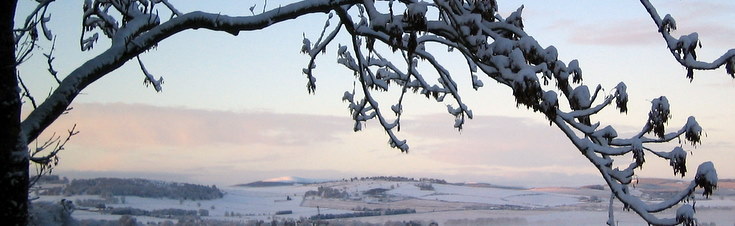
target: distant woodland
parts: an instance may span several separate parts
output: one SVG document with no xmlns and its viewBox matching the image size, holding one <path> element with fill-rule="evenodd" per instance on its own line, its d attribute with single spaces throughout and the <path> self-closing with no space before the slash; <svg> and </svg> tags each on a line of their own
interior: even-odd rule
<svg viewBox="0 0 735 226">
<path fill-rule="evenodd" d="M 60 180 L 58 177 L 50 176 L 44 182 L 60 182 L 67 185 L 61 187 L 57 187 L 50 189 L 46 189 L 40 194 L 51 195 L 100 195 L 101 197 L 110 196 L 134 196 L 152 198 L 166 198 L 184 200 L 208 200 L 222 198 L 225 194 L 214 185 L 209 186 L 185 183 L 169 182 L 141 179 L 104 178 L 86 179 L 74 179 L 69 182 L 65 178 Z"/>
</svg>

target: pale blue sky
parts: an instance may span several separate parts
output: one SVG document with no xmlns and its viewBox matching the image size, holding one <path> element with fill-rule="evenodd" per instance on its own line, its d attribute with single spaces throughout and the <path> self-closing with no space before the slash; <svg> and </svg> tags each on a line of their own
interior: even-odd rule
<svg viewBox="0 0 735 226">
<path fill-rule="evenodd" d="M 352 90 L 353 74 L 336 63 L 337 42 L 346 43 L 344 35 L 317 61 L 317 91 L 315 95 L 307 95 L 305 78 L 300 69 L 308 64 L 307 56 L 300 54 L 302 36 L 317 38 L 326 16 L 320 13 L 253 32 L 243 32 L 238 36 L 202 30 L 183 32 L 163 41 L 157 48 L 141 56 L 150 72 L 165 79 L 162 94 L 142 85 L 143 75 L 133 61 L 88 87 L 76 101 L 72 113 L 62 117 L 53 129 L 60 132 L 76 122 L 81 132 L 63 153 L 57 172 L 96 171 L 100 175 L 122 172 L 126 175 L 139 176 L 155 174 L 164 179 L 174 175 L 197 182 L 229 184 L 284 175 L 327 178 L 379 175 L 425 176 L 446 178 L 451 181 L 475 181 L 528 186 L 601 183 L 594 168 L 573 148 L 555 127 L 549 127 L 540 114 L 517 108 L 509 89 L 484 78 L 485 87 L 476 92 L 471 89 L 467 68 L 456 54 L 439 54 L 460 84 L 460 94 L 478 117 L 468 122 L 461 134 L 452 129 L 453 117 L 446 113 L 445 105 L 417 96 L 409 98 L 405 108 L 405 121 L 399 135 L 409 139 L 412 151 L 407 155 L 388 147 L 385 135 L 374 122 L 368 123 L 366 132 L 353 133 L 346 104 L 340 101 L 343 91 Z M 735 83 L 723 70 L 697 73 L 696 79 L 690 83 L 682 67 L 675 63 L 650 18 L 638 1 L 500 1 L 500 11 L 505 17 L 523 3 L 525 28 L 542 46 L 554 44 L 563 60 L 579 59 L 587 85 L 601 84 L 609 90 L 621 81 L 627 83 L 630 96 L 629 113 L 621 115 L 611 109 L 595 119 L 616 125 L 620 134 L 634 133 L 643 125 L 652 99 L 665 94 L 670 100 L 673 116 L 668 128 L 680 127 L 689 115 L 695 115 L 707 134 L 700 148 L 684 147 L 692 153 L 688 165 L 692 172 L 701 161 L 714 160 L 721 177 L 735 178 L 735 145 L 732 141 L 735 125 L 731 117 L 735 112 L 735 107 L 730 99 L 735 93 Z M 710 59 L 735 46 L 734 2 L 725 1 L 653 1 L 661 14 L 672 13 L 680 29 L 677 35 L 699 32 L 704 48 L 697 51 L 701 59 Z M 56 68 L 63 75 L 107 45 L 103 40 L 92 53 L 79 53 L 81 3 L 77 1 L 58 1 L 54 6 L 52 29 L 58 35 Z M 184 12 L 197 9 L 234 15 L 250 15 L 248 8 L 255 3 L 262 8 L 262 1 L 207 1 L 206 5 L 190 1 L 172 1 Z M 33 82 L 36 95 L 42 96 L 52 86 L 45 73 L 45 62 L 40 53 L 20 68 L 24 78 Z M 650 157 L 641 176 L 672 177 L 668 162 Z M 385 104 L 393 104 L 392 95 L 386 95 Z M 279 3 L 268 1 L 269 8 Z"/>
</svg>

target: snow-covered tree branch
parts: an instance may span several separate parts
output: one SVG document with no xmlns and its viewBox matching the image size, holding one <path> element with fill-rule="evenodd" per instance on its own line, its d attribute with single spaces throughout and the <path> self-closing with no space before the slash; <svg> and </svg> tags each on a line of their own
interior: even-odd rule
<svg viewBox="0 0 735 226">
<path fill-rule="evenodd" d="M 679 129 L 668 133 L 666 128 L 671 111 L 667 98 L 662 96 L 651 101 L 652 106 L 640 132 L 630 137 L 621 138 L 613 127 L 594 117 L 613 104 L 621 114 L 628 111 L 627 85 L 621 82 L 606 95 L 601 84 L 593 89 L 584 84 L 580 62 L 573 60 L 566 62 L 559 59 L 555 46 L 543 47 L 523 29 L 522 6 L 506 17 L 499 14 L 495 0 L 437 0 L 430 2 L 414 0 L 308 0 L 271 8 L 250 16 L 230 16 L 217 13 L 179 11 L 174 4 L 166 0 L 87 0 L 83 6 L 81 50 L 106 49 L 59 79 L 52 65 L 52 51 L 47 54 L 49 73 L 60 82 L 49 97 L 38 103 L 15 70 L 34 50 L 40 25 L 47 39 L 53 41 L 53 36 L 45 24 L 51 19 L 44 13 L 53 0 L 39 1 L 38 6 L 19 28 L 4 28 L 12 35 L 13 46 L 21 46 L 13 51 L 12 71 L 4 71 L 3 78 L 12 75 L 12 80 L 2 81 L 3 89 L 11 86 L 16 94 L 1 99 L 14 111 L 19 111 L 21 98 L 27 98 L 35 107 L 22 122 L 19 115 L 12 116 L 14 125 L 13 136 L 3 134 L 3 156 L 11 156 L 26 153 L 21 157 L 8 157 L 0 160 L 25 164 L 25 179 L 19 182 L 3 177 L 1 187 L 27 183 L 27 166 L 29 161 L 45 163 L 51 158 L 36 158 L 28 155 L 28 146 L 63 113 L 67 111 L 77 95 L 89 85 L 135 58 L 138 62 L 146 84 L 161 92 L 164 78 L 153 76 L 159 72 L 147 70 L 140 56 L 164 40 L 180 32 L 193 29 L 205 29 L 237 35 L 241 32 L 264 29 L 274 24 L 309 14 L 322 13 L 330 15 L 315 42 L 304 36 L 301 52 L 309 57 L 303 72 L 307 78 L 307 93 L 316 92 L 318 74 L 314 74 L 316 56 L 328 50 L 326 46 L 337 46 L 337 63 L 354 72 L 356 87 L 344 93 L 342 100 L 347 102 L 356 131 L 362 130 L 363 124 L 375 119 L 388 135 L 389 145 L 405 152 L 409 150 L 408 142 L 399 137 L 404 96 L 418 94 L 446 104 L 448 113 L 455 118 L 454 128 L 461 130 L 467 119 L 473 119 L 473 112 L 462 99 L 456 76 L 436 57 L 438 53 L 427 50 L 430 45 L 446 47 L 464 58 L 471 73 L 468 78 L 475 90 L 485 86 L 482 75 L 511 89 L 517 105 L 542 114 L 563 133 L 577 149 L 600 173 L 616 198 L 651 224 L 666 225 L 695 222 L 693 208 L 689 203 L 679 206 L 675 217 L 661 218 L 652 214 L 674 207 L 691 198 L 696 188 L 703 188 L 705 196 L 711 195 L 717 184 L 717 176 L 712 162 L 705 162 L 698 167 L 695 178 L 687 188 L 668 200 L 650 204 L 631 194 L 629 187 L 634 181 L 636 170 L 640 170 L 646 161 L 646 152 L 669 162 L 675 175 L 687 173 L 686 153 L 681 146 L 669 151 L 655 150 L 651 145 L 683 138 L 694 146 L 700 142 L 702 129 L 693 116 Z M 660 19 L 651 4 L 642 0 L 664 37 L 677 60 L 691 71 L 726 66 L 731 75 L 734 63 L 732 51 L 712 63 L 696 62 L 696 35 L 674 39 L 668 32 L 676 26 L 670 16 Z M 23 224 L 27 207 L 4 201 L 1 211 L 4 217 Z M 396 91 L 401 93 L 399 99 L 392 103 L 379 102 L 376 96 L 378 92 Z M 62 149 L 65 142 L 53 137 L 48 144 L 56 144 L 53 155 Z M 349 37 L 349 43 L 333 43 L 343 29 Z M 633 160 L 627 164 L 615 164 L 613 156 L 627 156 Z M 110 39 L 110 46 L 102 47 L 96 44 L 100 38 Z M 170 18 L 160 18 L 159 10 L 168 12 Z M 30 40 L 30 46 L 19 45 L 19 40 Z M 419 65 L 427 65 L 430 72 L 419 70 Z M 2 22 L 13 24 L 11 15 Z M 16 170 L 22 175 L 22 166 L 7 170 Z M 28 202 L 24 199 L 15 197 L 14 202 Z M 429 73 L 438 79 L 430 82 Z M 76 134 L 73 127 L 68 137 Z M 3 195 L 18 196 L 17 192 Z M 15 4 L 9 6 L 14 14 Z M 401 61 L 389 60 L 397 56 Z"/>
<path fill-rule="evenodd" d="M 67 75 L 47 100 L 38 106 L 22 123 L 24 136 L 32 141 L 60 115 L 64 112 L 74 98 L 88 85 L 110 72 L 118 68 L 128 61 L 155 46 L 158 42 L 179 32 L 191 29 L 207 29 L 226 32 L 236 35 L 241 31 L 258 30 L 279 22 L 307 14 L 328 12 L 338 5 L 355 4 L 355 0 L 340 0 L 334 1 L 319 0 L 299 2 L 274 9 L 257 15 L 233 17 L 216 13 L 192 12 L 176 16 L 165 22 L 161 22 L 159 16 L 152 11 L 156 1 L 111 1 L 95 1 L 85 5 L 85 11 L 83 23 L 87 34 L 99 29 L 107 37 L 111 39 L 111 46 L 99 55 L 91 59 Z M 95 41 L 99 37 L 99 33 L 93 33 L 88 37 L 82 37 L 80 44 L 83 50 L 91 49 Z M 124 11 L 122 22 L 118 22 L 113 16 L 109 14 L 110 7 Z M 161 78 L 156 79 L 145 72 L 147 81 L 155 87 L 160 87 Z M 176 9 L 170 4 L 166 4 L 166 9 Z"/>
<path fill-rule="evenodd" d="M 696 49 L 703 47 L 699 38 L 699 34 L 695 32 L 675 38 L 671 33 L 677 29 L 676 21 L 672 15 L 668 14 L 661 18 L 656 9 L 648 0 L 641 0 L 641 2 L 651 17 L 666 43 L 674 58 L 683 66 L 687 69 L 687 78 L 693 80 L 695 70 L 711 70 L 720 68 L 724 66 L 727 72 L 731 77 L 735 78 L 735 49 L 728 50 L 718 58 L 708 62 L 697 59 Z"/>
<path fill-rule="evenodd" d="M 622 113 L 627 112 L 628 97 L 626 83 L 618 84 L 611 95 L 600 96 L 601 86 L 597 86 L 593 92 L 582 82 L 582 72 L 576 60 L 566 63 L 558 59 L 557 49 L 552 46 L 544 48 L 532 37 L 523 31 L 522 7 L 506 18 L 496 14 L 495 1 L 451 1 L 417 2 L 404 2 L 403 13 L 396 13 L 394 3 L 389 3 L 387 8 L 382 11 L 371 1 L 357 6 L 359 12 L 350 16 L 347 6 L 337 11 L 348 32 L 353 36 L 351 52 L 342 46 L 338 51 L 341 63 L 354 72 L 362 86 L 362 99 L 355 100 L 355 93 L 346 92 L 344 100 L 348 101 L 358 131 L 363 121 L 376 118 L 389 135 L 389 143 L 405 151 L 409 150 L 404 140 L 395 139 L 394 126 L 400 123 L 398 117 L 391 123 L 373 98 L 372 92 L 389 91 L 391 81 L 399 87 L 402 96 L 408 88 L 442 102 L 448 95 L 459 107 L 448 106 L 449 113 L 458 118 L 454 126 L 460 130 L 466 116 L 471 119 L 472 113 L 462 101 L 453 77 L 424 47 L 429 43 L 438 43 L 455 49 L 465 57 L 473 73 L 478 69 L 492 79 L 511 88 L 518 105 L 543 114 L 564 133 L 577 148 L 600 172 L 617 199 L 652 224 L 675 224 L 693 221 L 693 213 L 686 210 L 692 207 L 687 204 L 680 207 L 681 212 L 672 218 L 659 218 L 651 214 L 670 208 L 690 198 L 696 187 L 704 188 L 704 194 L 709 196 L 716 185 L 716 174 L 710 162 L 701 165 L 692 184 L 678 195 L 661 203 L 650 205 L 629 193 L 629 187 L 633 181 L 636 169 L 643 168 L 645 151 L 670 162 L 675 174 L 686 174 L 686 153 L 680 146 L 669 152 L 655 150 L 647 146 L 652 143 L 664 143 L 682 137 L 693 145 L 699 144 L 702 130 L 694 117 L 690 117 L 684 126 L 675 132 L 666 133 L 665 127 L 670 117 L 670 106 L 665 96 L 653 99 L 651 110 L 641 132 L 629 138 L 620 138 L 614 128 L 601 122 L 594 122 L 592 117 L 612 104 Z M 399 51 L 408 69 L 404 72 L 384 60 L 374 43 L 382 43 L 394 51 Z M 436 69 L 439 79 L 438 84 L 428 84 L 421 73 L 415 70 L 416 64 L 424 62 Z M 620 169 L 610 156 L 632 155 L 633 162 Z M 400 102 L 391 109 L 399 116 L 401 107 Z M 440 15 L 435 21 L 426 17 L 428 13 Z M 483 84 L 473 75 L 473 83 Z"/>
</svg>

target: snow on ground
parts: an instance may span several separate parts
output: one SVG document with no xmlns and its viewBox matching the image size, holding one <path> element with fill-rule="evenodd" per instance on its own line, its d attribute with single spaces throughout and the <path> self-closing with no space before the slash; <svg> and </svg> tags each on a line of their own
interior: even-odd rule
<svg viewBox="0 0 735 226">
<path fill-rule="evenodd" d="M 264 187 L 229 187 L 222 189 L 225 193 L 224 198 L 213 200 L 200 200 L 196 201 L 159 198 L 125 197 L 125 203 L 106 205 L 113 208 L 128 207 L 146 210 L 164 209 L 171 208 L 189 210 L 205 209 L 209 211 L 209 218 L 213 219 L 234 221 L 265 220 L 273 218 L 278 211 L 290 211 L 294 213 L 281 216 L 288 218 L 311 217 L 319 212 L 322 214 L 329 213 L 333 214 L 351 212 L 344 210 L 325 208 L 302 207 L 301 203 L 305 192 L 309 190 L 316 190 L 315 186 L 301 185 L 292 186 Z M 121 216 L 105 215 L 90 211 L 74 211 L 73 216 L 78 219 L 117 219 Z M 39 200 L 46 201 L 57 201 L 63 199 L 71 200 L 84 199 L 99 199 L 99 196 L 44 196 Z M 141 222 L 156 222 L 162 219 L 150 218 L 144 220 L 137 216 Z"/>
<path fill-rule="evenodd" d="M 436 192 L 420 197 L 427 199 L 433 199 L 451 202 L 463 202 L 502 205 L 509 205 L 533 208 L 558 206 L 567 205 L 573 205 L 579 203 L 579 196 L 522 190 L 516 190 L 496 188 L 460 186 L 454 185 L 445 185 L 437 184 L 433 186 Z"/>
<path fill-rule="evenodd" d="M 372 223 L 381 223 L 391 221 L 403 221 L 436 222 L 440 225 L 450 226 L 459 225 L 523 225 L 556 226 L 560 225 L 591 226 L 605 225 L 608 218 L 608 210 L 600 211 L 574 210 L 560 210 L 552 209 L 550 210 L 474 210 L 452 211 L 419 213 L 408 215 L 377 216 L 375 217 L 363 217 L 355 220 Z M 714 223 L 717 225 L 731 225 L 735 220 L 735 216 L 731 210 L 718 209 L 720 210 L 707 210 L 703 211 L 697 210 L 696 217 L 700 219 L 700 223 Z M 647 225 L 639 216 L 632 212 L 624 212 L 617 208 L 615 214 L 616 223 L 621 226 L 636 225 Z M 664 217 L 671 217 L 673 213 L 665 213 Z"/>
<path fill-rule="evenodd" d="M 581 196 L 546 192 L 540 191 L 508 189 L 487 187 L 477 187 L 446 184 L 433 184 L 434 190 L 422 190 L 417 186 L 418 182 L 365 181 L 360 181 L 351 183 L 340 183 L 334 184 L 330 187 L 346 189 L 351 194 L 355 194 L 377 188 L 389 189 L 386 194 L 399 197 L 404 199 L 408 198 L 449 202 L 475 203 L 489 205 L 511 205 L 532 208 L 551 207 L 555 206 L 572 205 L 579 203 Z"/>
<path fill-rule="evenodd" d="M 305 191 L 316 190 L 316 186 L 304 185 L 295 185 L 293 186 L 263 187 L 231 187 L 224 189 L 227 193 L 224 198 L 208 202 L 216 206 L 217 211 L 210 211 L 210 216 L 224 216 L 226 211 L 234 212 L 245 215 L 250 219 L 266 219 L 279 211 L 285 211 L 289 210 L 294 213 L 285 216 L 295 218 L 317 215 L 317 208 L 303 207 L 301 205 Z M 353 212 L 325 208 L 319 208 L 321 213 L 338 213 Z M 288 196 L 292 200 L 287 200 Z"/>
<path fill-rule="evenodd" d="M 454 185 L 448 184 L 432 184 L 433 190 L 422 190 L 417 186 L 418 182 L 403 182 L 366 180 L 352 182 L 342 181 L 300 185 L 268 187 L 226 187 L 221 189 L 226 193 L 222 199 L 197 201 L 154 198 L 126 197 L 124 203 L 107 205 L 114 208 L 129 207 L 148 210 L 174 208 L 188 210 L 205 209 L 209 211 L 209 219 L 245 222 L 252 220 L 269 220 L 275 218 L 290 218 L 295 219 L 322 214 L 350 213 L 359 208 L 381 209 L 415 209 L 417 213 L 400 215 L 352 218 L 359 221 L 378 223 L 389 221 L 400 221 L 417 220 L 427 222 L 436 222 L 442 225 L 479 225 L 497 223 L 504 225 L 601 225 L 607 220 L 608 191 L 577 188 L 553 188 L 513 189 Z M 735 214 L 731 214 L 735 206 L 735 198 L 731 196 L 715 196 L 710 200 L 696 200 L 697 216 L 703 223 L 714 222 L 718 225 L 729 225 L 735 222 Z M 304 198 L 304 193 L 311 190 L 316 190 L 321 186 L 346 191 L 351 197 L 342 199 L 311 197 Z M 622 225 L 639 225 L 643 223 L 638 216 L 630 212 L 624 212 L 620 203 L 616 201 L 615 208 L 616 220 Z M 77 210 L 72 215 L 78 219 L 104 219 L 113 220 L 121 217 L 114 215 L 104 215 L 94 210 Z M 38 200 L 45 201 L 99 199 L 99 196 L 43 196 Z M 139 222 L 160 222 L 168 219 L 136 216 Z M 364 193 L 375 188 L 387 189 L 383 194 L 369 195 Z M 291 214 L 275 215 L 279 211 L 292 211 Z M 672 217 L 672 213 L 664 213 L 663 217 Z"/>
</svg>

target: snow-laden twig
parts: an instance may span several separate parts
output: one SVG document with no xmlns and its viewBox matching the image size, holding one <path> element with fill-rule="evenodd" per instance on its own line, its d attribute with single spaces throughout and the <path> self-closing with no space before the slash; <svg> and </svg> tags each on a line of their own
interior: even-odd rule
<svg viewBox="0 0 735 226">
<path fill-rule="evenodd" d="M 359 109 L 354 109 L 353 118 L 356 124 L 356 130 L 358 130 L 357 126 L 364 121 L 368 120 L 376 116 L 389 137 L 389 145 L 399 149 L 404 152 L 408 152 L 409 148 L 406 140 L 400 140 L 393 131 L 397 124 L 388 122 L 386 118 L 381 111 L 377 100 L 372 96 L 370 84 L 375 84 L 376 78 L 371 72 L 367 70 L 368 65 L 360 47 L 360 43 L 357 36 L 353 35 L 352 38 L 352 45 L 355 57 L 357 67 L 354 69 L 362 87 L 364 98 L 362 101 L 364 107 L 365 103 L 371 107 L 367 108 L 363 107 Z M 344 21 L 346 20 L 345 25 L 346 29 L 351 33 L 355 32 L 353 25 L 345 9 L 338 9 L 337 12 L 340 18 Z M 350 53 L 342 53 L 346 55 Z"/>
<path fill-rule="evenodd" d="M 325 33 L 330 24 L 329 21 L 332 17 L 331 13 L 328 18 L 317 41 L 312 45 L 310 40 L 304 37 L 303 44 L 301 52 L 310 56 L 308 66 L 301 71 L 306 75 L 308 80 L 307 85 L 307 91 L 310 93 L 314 93 L 316 89 L 316 79 L 313 75 L 313 69 L 316 68 L 315 61 L 317 56 L 321 53 L 326 52 L 326 48 L 329 43 L 334 39 L 342 28 L 342 22 L 340 21 L 333 31 L 325 38 Z"/>
<path fill-rule="evenodd" d="M 39 24 L 42 33 L 49 42 L 53 39 L 53 35 L 51 31 L 47 26 L 47 24 L 50 20 L 50 16 L 46 16 L 46 13 L 50 4 L 56 0 L 42 0 L 44 1 L 39 1 L 34 10 L 28 14 L 22 27 L 13 29 L 15 37 L 16 53 L 15 60 L 17 65 L 19 65 L 26 61 L 31 55 L 37 45 L 39 34 Z"/>
<path fill-rule="evenodd" d="M 688 70 L 686 77 L 693 81 L 695 70 L 711 70 L 720 68 L 724 66 L 727 72 L 731 77 L 735 78 L 735 49 L 728 50 L 719 57 L 710 62 L 697 60 L 696 49 L 701 47 L 700 41 L 697 32 L 693 33 L 676 38 L 670 32 L 677 29 L 676 22 L 672 16 L 668 14 L 661 18 L 656 9 L 648 0 L 639 0 L 647 11 L 658 28 L 658 32 L 661 34 L 671 53 L 678 62 Z"/>
<path fill-rule="evenodd" d="M 157 92 L 161 92 L 162 91 L 163 77 L 159 77 L 157 80 L 152 74 L 148 72 L 139 56 L 136 56 L 137 60 L 139 64 L 141 70 L 145 76 L 144 80 L 144 84 L 147 86 L 148 84 L 152 85 Z"/>
<path fill-rule="evenodd" d="M 239 31 L 258 30 L 283 21 L 293 19 L 303 15 L 330 12 L 335 6 L 360 3 L 358 0 L 310 0 L 291 4 L 253 16 L 242 16 L 234 17 L 222 15 L 216 13 L 192 12 L 186 13 L 159 24 L 151 22 L 157 22 L 148 16 L 140 16 L 113 30 L 109 22 L 101 22 L 102 18 L 106 18 L 105 14 L 101 17 L 97 14 L 100 9 L 94 10 L 94 6 L 86 6 L 84 17 L 95 18 L 82 20 L 87 29 L 100 29 L 105 33 L 110 32 L 110 38 L 118 29 L 122 33 L 113 38 L 112 46 L 75 69 L 63 78 L 61 83 L 50 96 L 25 118 L 22 123 L 22 134 L 31 142 L 60 115 L 64 112 L 80 92 L 87 86 L 108 73 L 122 66 L 125 62 L 155 46 L 158 42 L 182 31 L 200 28 L 237 34 Z M 80 45 L 87 45 L 85 41 Z M 128 25 L 135 28 L 127 28 Z"/>
</svg>

